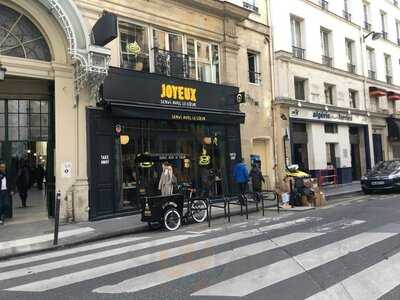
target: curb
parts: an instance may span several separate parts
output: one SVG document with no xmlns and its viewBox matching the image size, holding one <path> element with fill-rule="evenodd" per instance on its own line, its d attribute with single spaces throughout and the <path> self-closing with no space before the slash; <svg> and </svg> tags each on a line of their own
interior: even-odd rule
<svg viewBox="0 0 400 300">
<path fill-rule="evenodd" d="M 130 229 L 126 229 L 112 232 L 105 233 L 101 233 L 84 239 L 68 242 L 64 244 L 45 246 L 43 248 L 27 251 L 8 254 L 0 257 L 0 261 L 3 261 L 19 257 L 46 252 L 49 252 L 63 249 L 70 248 L 84 244 L 89 243 L 105 240 L 111 238 L 113 238 L 131 234 L 137 234 L 147 232 L 152 232 L 160 230 L 149 230 L 148 224 L 141 226 L 137 226 Z M 225 217 L 223 212 L 214 216 L 213 219 L 220 219 Z M 231 213 L 231 216 L 240 215 L 240 210 Z M 257 211 L 249 208 L 249 214 Z M 189 223 L 192 224 L 197 224 L 195 223 Z M 245 216 L 245 214 L 242 215 Z"/>
<path fill-rule="evenodd" d="M 364 193 L 360 190 L 358 191 L 354 191 L 338 193 L 333 195 L 326 195 L 326 199 L 327 201 L 330 200 L 335 200 L 335 198 L 346 196 L 357 195 L 361 195 Z"/>
</svg>

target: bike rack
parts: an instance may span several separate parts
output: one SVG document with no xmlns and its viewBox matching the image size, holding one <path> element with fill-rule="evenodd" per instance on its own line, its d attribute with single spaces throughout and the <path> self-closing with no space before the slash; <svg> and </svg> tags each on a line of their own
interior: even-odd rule
<svg viewBox="0 0 400 300">
<path fill-rule="evenodd" d="M 207 215 L 208 227 L 211 227 L 212 207 L 221 208 L 225 209 L 224 210 L 224 216 L 226 219 L 227 215 L 227 201 L 226 197 L 217 197 L 213 198 L 207 198 L 206 204 L 207 202 L 207 208 L 208 212 Z M 229 210 L 229 205 L 228 208 Z M 228 215 L 229 217 L 229 212 Z"/>
</svg>

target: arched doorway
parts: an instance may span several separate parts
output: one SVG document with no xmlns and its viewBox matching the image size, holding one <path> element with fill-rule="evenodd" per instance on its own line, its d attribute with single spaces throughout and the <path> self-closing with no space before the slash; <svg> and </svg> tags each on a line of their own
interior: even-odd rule
<svg viewBox="0 0 400 300">
<path fill-rule="evenodd" d="M 54 160 L 54 85 L 52 80 L 40 79 L 11 75 L 6 77 L 0 84 L 0 160 L 6 164 L 9 184 L 14 190 L 20 192 L 8 203 L 5 215 L 17 223 L 46 219 L 53 214 L 53 203 L 50 195 L 54 193 L 55 179 L 53 170 Z M 43 34 L 31 20 L 23 13 L 0 3 L 0 58 L 4 57 L 34 61 L 50 62 L 52 58 L 50 48 Z M 28 200 L 24 202 L 23 189 L 28 189 Z"/>
</svg>

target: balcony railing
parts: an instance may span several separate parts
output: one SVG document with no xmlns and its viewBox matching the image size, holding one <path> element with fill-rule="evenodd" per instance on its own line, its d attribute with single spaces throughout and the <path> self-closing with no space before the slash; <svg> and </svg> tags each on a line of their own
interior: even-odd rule
<svg viewBox="0 0 400 300">
<path fill-rule="evenodd" d="M 320 0 L 320 4 L 322 8 L 323 9 L 328 10 L 329 8 L 329 2 L 325 0 Z"/>
<path fill-rule="evenodd" d="M 322 64 L 327 66 L 332 67 L 333 65 L 333 61 L 332 57 L 327 56 L 323 55 L 322 56 Z"/>
<path fill-rule="evenodd" d="M 259 13 L 259 11 L 258 7 L 245 1 L 243 1 L 243 7 L 256 13 Z"/>
<path fill-rule="evenodd" d="M 376 71 L 372 70 L 368 70 L 368 78 L 375 80 L 376 80 Z"/>
<path fill-rule="evenodd" d="M 301 59 L 305 59 L 305 49 L 299 47 L 293 46 L 292 45 L 292 49 L 294 57 Z"/>
<path fill-rule="evenodd" d="M 351 13 L 347 12 L 349 11 L 344 10 L 343 12 L 343 16 L 347 21 L 351 21 L 351 15 L 352 17 Z"/>
<path fill-rule="evenodd" d="M 259 84 L 261 83 L 261 73 L 252 71 L 249 71 L 249 81 L 250 83 Z"/>
<path fill-rule="evenodd" d="M 372 27 L 370 23 L 366 21 L 364 21 L 364 29 L 368 31 L 371 31 Z"/>
<path fill-rule="evenodd" d="M 388 38 L 388 33 L 384 31 L 382 31 L 382 35 L 383 39 L 387 40 Z"/>
<path fill-rule="evenodd" d="M 168 51 L 161 49 L 157 48 L 153 48 L 154 54 L 154 61 L 155 73 L 168 76 L 183 78 L 189 78 L 189 59 L 188 55 L 178 52 Z"/>
<path fill-rule="evenodd" d="M 348 72 L 353 73 L 355 74 L 356 72 L 356 66 L 353 64 L 349 63 L 347 64 Z"/>
<path fill-rule="evenodd" d="M 393 77 L 390 75 L 386 75 L 386 81 L 388 84 L 392 84 L 393 80 Z"/>
</svg>

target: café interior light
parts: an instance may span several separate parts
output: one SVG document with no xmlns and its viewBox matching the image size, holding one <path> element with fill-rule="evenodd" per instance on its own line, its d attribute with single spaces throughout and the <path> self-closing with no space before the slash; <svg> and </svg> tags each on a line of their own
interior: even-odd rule
<svg viewBox="0 0 400 300">
<path fill-rule="evenodd" d="M 120 137 L 121 145 L 125 145 L 129 143 L 129 136 L 127 135 L 121 135 Z"/>
</svg>

